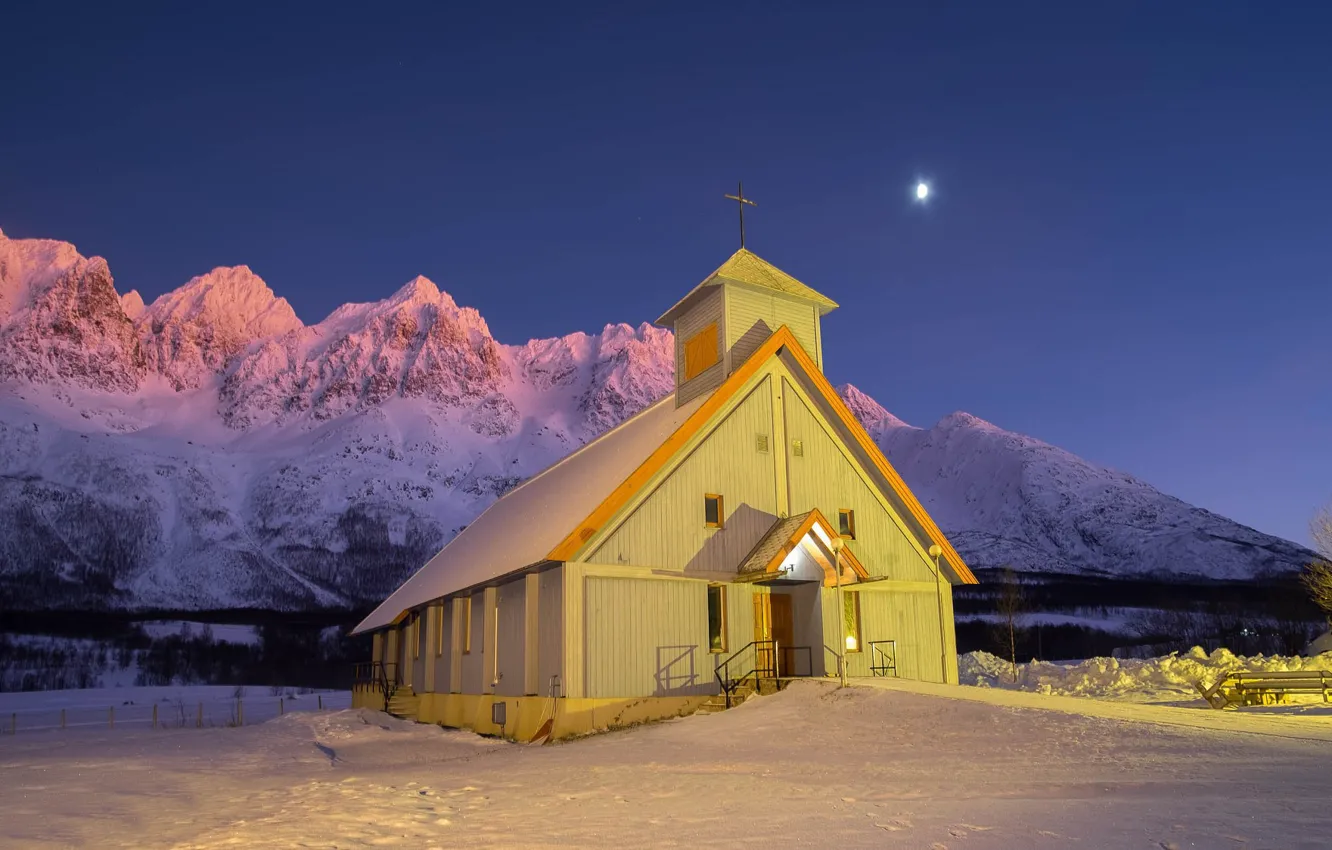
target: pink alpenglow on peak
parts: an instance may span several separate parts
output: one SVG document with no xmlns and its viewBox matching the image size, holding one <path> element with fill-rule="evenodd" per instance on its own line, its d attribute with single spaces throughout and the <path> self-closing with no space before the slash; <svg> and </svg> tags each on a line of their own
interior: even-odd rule
<svg viewBox="0 0 1332 850">
<path fill-rule="evenodd" d="M 648 324 L 623 324 L 515 345 L 498 344 L 483 318 L 424 277 L 414 278 L 382 300 L 345 305 L 309 327 L 247 267 L 218 268 L 145 306 L 135 291 L 119 296 L 105 261 L 83 258 L 68 242 L 0 238 L 0 380 L 10 384 L 0 396 L 0 550 L 9 553 L 7 588 L 16 607 L 129 605 L 160 608 L 301 607 L 379 601 L 500 495 L 674 390 L 674 341 L 670 331 Z M 838 392 L 972 567 L 1099 575 L 1186 574 L 1228 579 L 1292 572 L 1313 553 L 1175 500 L 1132 478 L 960 412 L 925 430 L 907 425 L 853 385 Z"/>
<path fill-rule="evenodd" d="M 140 313 L 136 321 L 143 339 L 149 366 L 164 375 L 177 390 L 199 387 L 255 342 L 298 330 L 303 326 L 286 300 L 275 296 L 266 283 L 246 266 L 217 268 L 160 297 Z"/>
<path fill-rule="evenodd" d="M 850 383 L 837 387 L 837 391 L 850 410 L 862 424 L 869 433 L 877 439 L 880 433 L 890 429 L 912 427 L 886 410 L 878 402 Z"/>
<path fill-rule="evenodd" d="M 137 320 L 143 313 L 145 309 L 145 303 L 137 290 L 132 290 L 121 296 L 121 303 L 127 317 L 132 321 Z"/>
</svg>

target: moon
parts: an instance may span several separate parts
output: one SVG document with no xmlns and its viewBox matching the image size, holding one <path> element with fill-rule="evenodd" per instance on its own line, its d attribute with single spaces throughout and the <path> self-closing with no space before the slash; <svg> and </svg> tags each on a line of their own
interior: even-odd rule
<svg viewBox="0 0 1332 850">
<path fill-rule="evenodd" d="M 918 201 L 923 201 L 927 199 L 930 193 L 930 186 L 924 182 L 918 182 L 915 187 L 915 196 Z"/>
</svg>

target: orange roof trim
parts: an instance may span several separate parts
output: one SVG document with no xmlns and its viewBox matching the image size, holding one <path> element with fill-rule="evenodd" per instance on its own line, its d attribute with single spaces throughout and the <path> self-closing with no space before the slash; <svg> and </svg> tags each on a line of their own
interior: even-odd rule
<svg viewBox="0 0 1332 850">
<path fill-rule="evenodd" d="M 549 561 L 566 561 L 576 555 L 581 548 L 622 507 L 722 408 L 732 395 L 756 373 L 761 365 L 784 345 L 795 344 L 795 338 L 787 327 L 783 326 L 765 341 L 690 417 L 623 482 L 572 532 L 546 556 Z"/>
<path fill-rule="evenodd" d="M 955 571 L 960 581 L 966 584 L 979 584 L 978 580 L 885 456 L 809 356 L 793 339 L 789 348 L 797 361 L 811 377 L 816 387 L 893 489 L 902 500 L 913 517 L 925 531 L 932 542 L 938 544 L 943 550 L 943 557 Z"/>
<path fill-rule="evenodd" d="M 979 582 L 900 477 L 809 356 L 801 347 L 788 327 L 783 324 L 660 446 L 581 523 L 547 554 L 548 561 L 567 561 L 574 557 L 599 530 L 686 444 L 693 438 L 768 359 L 786 347 L 811 378 L 815 387 L 828 403 L 931 540 L 941 546 L 945 558 L 963 583 L 974 584 Z"/>
</svg>

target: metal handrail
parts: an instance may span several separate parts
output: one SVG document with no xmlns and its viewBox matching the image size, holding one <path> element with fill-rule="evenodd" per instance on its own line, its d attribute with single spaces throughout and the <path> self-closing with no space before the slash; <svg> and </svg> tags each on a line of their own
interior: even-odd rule
<svg viewBox="0 0 1332 850">
<path fill-rule="evenodd" d="M 839 673 L 844 656 L 834 648 L 824 644 L 823 647 L 825 653 L 824 662 L 826 671 L 827 665 L 827 657 L 831 656 L 834 661 L 832 668 L 833 672 L 825 675 L 835 676 Z"/>
<path fill-rule="evenodd" d="M 885 640 L 871 641 L 867 644 L 871 651 L 870 671 L 873 676 L 886 677 L 890 675 L 895 678 L 898 676 L 896 661 L 896 640 Z M 885 650 L 886 645 L 889 649 Z"/>
<path fill-rule="evenodd" d="M 812 659 L 812 648 L 808 646 L 788 646 L 780 648 L 782 664 L 778 665 L 780 673 L 790 677 L 799 676 L 813 676 Z M 795 664 L 787 662 L 788 656 L 792 657 L 801 651 L 805 653 L 806 663 L 806 670 L 805 674 L 794 673 Z"/>
<path fill-rule="evenodd" d="M 726 697 L 726 707 L 730 708 L 733 694 L 742 682 L 749 678 L 759 678 L 761 674 L 770 674 L 770 678 L 775 678 L 777 673 L 777 659 L 778 645 L 776 640 L 757 640 L 745 645 L 716 666 L 715 675 Z M 742 654 L 753 649 L 753 667 L 737 677 L 731 677 L 730 667 Z M 769 666 L 760 666 L 760 659 L 766 657 Z"/>
</svg>

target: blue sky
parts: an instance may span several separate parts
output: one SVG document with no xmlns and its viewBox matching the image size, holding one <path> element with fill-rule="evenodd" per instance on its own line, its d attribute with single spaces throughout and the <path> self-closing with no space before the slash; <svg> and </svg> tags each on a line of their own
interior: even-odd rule
<svg viewBox="0 0 1332 850">
<path fill-rule="evenodd" d="M 0 228 L 10 235 L 59 237 L 109 259 L 119 287 L 153 297 L 216 265 L 248 263 L 310 323 L 345 301 L 381 299 L 419 272 L 480 311 L 505 343 L 654 318 L 737 247 L 735 209 L 720 197 L 740 179 L 760 206 L 749 215 L 749 248 L 844 304 L 825 321 L 827 371 L 834 382 L 852 381 L 912 424 L 927 425 L 958 408 L 1141 477 L 1168 492 L 1266 531 L 1307 542 L 1310 515 L 1332 497 L 1332 394 L 1326 330 L 1332 311 L 1332 52 L 1325 47 L 1332 9 L 1324 4 L 769 4 L 437 5 L 383 9 L 371 5 L 35 4 L 6 13 L 4 130 L 0 134 Z M 928 207 L 911 204 L 908 191 L 923 176 L 937 189 Z"/>
</svg>

